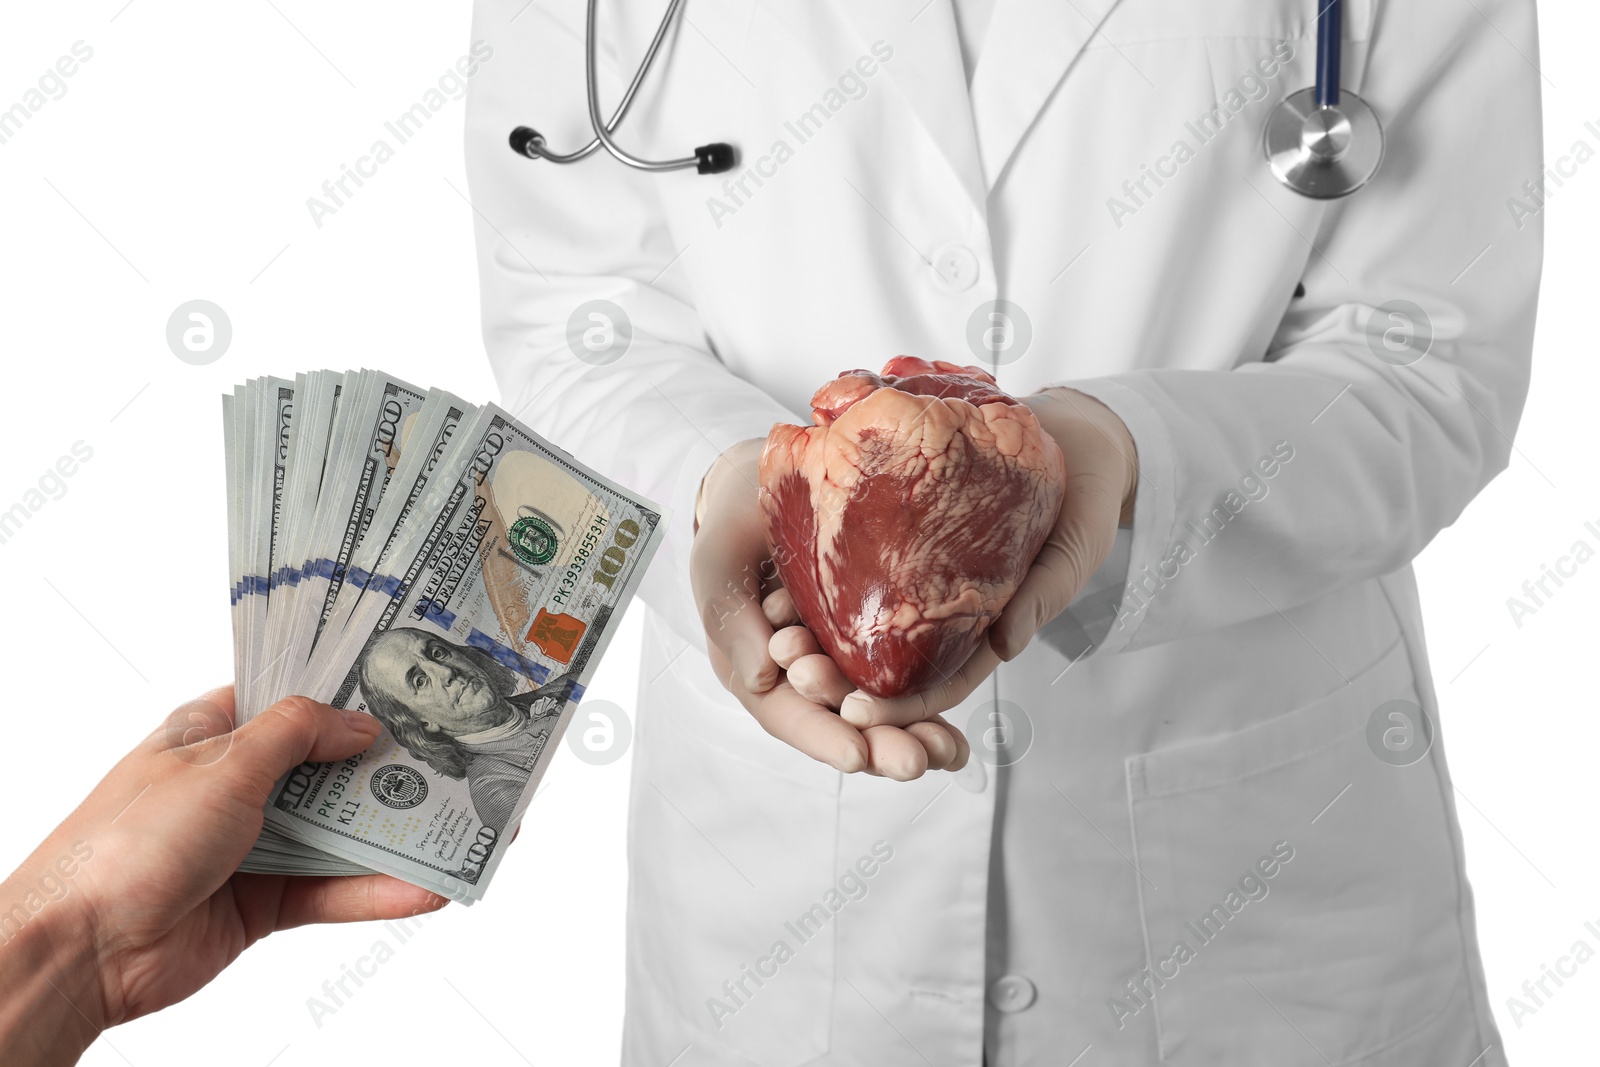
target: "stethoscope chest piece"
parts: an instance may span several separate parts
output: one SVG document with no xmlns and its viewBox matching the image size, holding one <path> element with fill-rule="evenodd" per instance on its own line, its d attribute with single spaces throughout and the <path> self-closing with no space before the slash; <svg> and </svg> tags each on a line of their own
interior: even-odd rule
<svg viewBox="0 0 1600 1067">
<path fill-rule="evenodd" d="M 1274 175 L 1292 190 L 1314 199 L 1335 199 L 1349 195 L 1366 184 L 1379 167 L 1383 153 L 1383 135 L 1379 121 L 1370 106 L 1353 92 L 1340 91 L 1336 105 L 1317 106 L 1317 90 L 1308 87 L 1289 96 L 1276 107 L 1266 125 L 1263 148 Z"/>
</svg>

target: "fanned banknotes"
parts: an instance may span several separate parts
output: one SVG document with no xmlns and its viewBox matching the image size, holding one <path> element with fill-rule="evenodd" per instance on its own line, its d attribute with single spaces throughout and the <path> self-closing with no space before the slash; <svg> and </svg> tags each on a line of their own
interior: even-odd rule
<svg viewBox="0 0 1600 1067">
<path fill-rule="evenodd" d="M 366 752 L 337 763 L 301 765 L 276 784 L 266 808 L 267 824 L 242 870 L 295 874 L 388 873 L 468 904 L 481 898 L 557 747 L 567 722 L 665 531 L 663 509 L 591 471 L 492 404 L 476 407 L 440 390 L 424 390 L 377 371 L 255 379 L 223 398 L 229 513 L 229 556 L 238 717 L 244 722 L 286 695 L 300 694 L 376 716 L 385 730 Z"/>
</svg>

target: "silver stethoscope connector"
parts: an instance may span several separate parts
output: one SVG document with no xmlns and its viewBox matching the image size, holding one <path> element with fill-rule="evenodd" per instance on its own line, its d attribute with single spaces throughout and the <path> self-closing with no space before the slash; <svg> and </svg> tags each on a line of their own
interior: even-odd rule
<svg viewBox="0 0 1600 1067">
<path fill-rule="evenodd" d="M 694 168 L 701 174 L 716 174 L 732 169 L 737 162 L 737 151 L 730 143 L 716 142 L 697 147 L 692 156 L 660 161 L 645 160 L 635 157 L 617 145 L 612 136 L 630 107 L 642 82 L 650 69 L 683 0 L 671 0 L 639 67 L 609 121 L 602 121 L 599 102 L 597 64 L 597 0 L 588 0 L 587 7 L 585 41 L 587 107 L 594 138 L 579 150 L 564 155 L 550 151 L 541 134 L 529 127 L 519 126 L 510 133 L 510 145 L 519 155 L 560 164 L 577 162 L 602 147 L 622 163 L 634 169 L 655 172 Z"/>
<path fill-rule="evenodd" d="M 1270 169 L 1283 184 L 1299 194 L 1316 199 L 1335 199 L 1349 195 L 1366 184 L 1377 171 L 1384 153 L 1383 129 L 1371 107 L 1357 95 L 1340 89 L 1342 0 L 1319 0 L 1316 86 L 1293 93 L 1274 109 L 1264 129 L 1264 150 Z"/>
</svg>

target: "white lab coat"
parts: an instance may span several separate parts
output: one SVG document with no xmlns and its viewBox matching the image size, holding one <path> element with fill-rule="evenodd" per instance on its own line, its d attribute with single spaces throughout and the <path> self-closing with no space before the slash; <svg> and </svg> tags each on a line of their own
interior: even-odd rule
<svg viewBox="0 0 1600 1067">
<path fill-rule="evenodd" d="M 1344 83 L 1373 105 L 1389 136 L 1375 181 L 1344 203 L 1311 202 L 1280 187 L 1262 161 L 1261 127 L 1275 102 L 1314 80 L 1314 0 L 998 0 L 968 96 L 948 0 L 690 0 L 618 138 L 637 153 L 660 159 L 718 139 L 741 147 L 741 169 L 720 177 L 632 172 L 602 154 L 568 168 L 516 157 L 506 144 L 513 125 L 536 126 L 558 151 L 586 142 L 580 0 L 477 0 L 474 33 L 494 50 L 470 84 L 468 144 L 488 351 L 509 408 L 586 461 L 672 509 L 669 535 L 642 588 L 647 620 L 632 790 L 625 1063 L 644 1065 L 971 1065 L 1094 1064 L 1503 1064 L 1479 958 L 1442 736 L 1421 763 L 1397 768 L 1369 748 L 1368 721 L 1386 701 L 1413 700 L 1438 719 L 1410 561 L 1507 462 L 1528 379 L 1542 237 L 1522 183 L 1542 178 L 1535 14 L 1530 0 L 1346 0 Z M 1143 469 L 1135 517 L 1100 585 L 955 712 L 984 759 L 907 784 L 837 773 L 766 736 L 712 677 L 687 578 L 693 493 L 716 453 L 781 421 L 808 422 L 808 397 L 824 379 L 901 353 L 966 362 L 973 311 L 1002 296 L 1030 319 L 1031 345 L 997 365 L 998 382 L 1016 395 L 1067 382 L 1104 400 L 1131 428 Z M 607 114 L 653 32 L 661 0 L 605 0 L 600 33 Z M 596 297 L 624 307 L 634 333 L 625 357 L 601 367 L 576 359 L 565 338 L 572 309 Z M 1376 308 L 1401 299 L 1423 307 L 1432 347 L 1409 367 L 1367 332 Z"/>
</svg>

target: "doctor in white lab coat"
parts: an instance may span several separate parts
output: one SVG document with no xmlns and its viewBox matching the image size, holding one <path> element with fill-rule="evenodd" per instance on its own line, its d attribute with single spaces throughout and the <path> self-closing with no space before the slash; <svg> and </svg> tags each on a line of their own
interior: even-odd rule
<svg viewBox="0 0 1600 1067">
<path fill-rule="evenodd" d="M 587 142 L 579 0 L 477 0 L 473 35 L 493 51 L 470 81 L 468 148 L 488 350 L 508 408 L 587 462 L 672 509 L 668 536 L 640 591 L 648 609 L 632 781 L 625 1063 L 641 1065 L 1393 1065 L 1505 1063 L 1485 992 L 1449 772 L 1410 561 L 1507 463 L 1528 379 L 1541 253 L 1540 219 L 1524 208 L 1543 180 L 1535 11 L 1531 0 L 1345 0 L 1343 84 L 1372 104 L 1389 138 L 1374 181 L 1344 202 L 1305 200 L 1275 182 L 1262 157 L 1261 127 L 1276 101 L 1314 81 L 1316 0 L 690 0 L 617 138 L 651 159 L 726 139 L 742 154 L 728 175 L 639 174 L 601 153 L 570 167 L 518 157 L 506 144 L 514 125 L 535 126 L 559 152 Z M 1137 464 L 1123 527 L 1102 500 L 1065 517 L 1091 541 L 1079 563 L 1033 579 L 1029 617 L 1009 622 L 1007 661 L 936 696 L 973 751 L 962 765 L 949 730 L 880 728 L 865 773 L 841 773 L 805 729 L 855 730 L 786 689 L 781 709 L 711 663 L 767 624 L 702 625 L 709 587 L 740 599 L 736 492 L 703 504 L 724 560 L 691 559 L 696 498 L 708 470 L 748 471 L 749 454 L 774 422 L 809 423 L 808 397 L 826 379 L 901 353 L 978 364 L 983 329 L 1004 330 L 990 367 L 1012 395 L 1066 396 Z M 603 110 L 617 102 L 662 14 L 662 0 L 605 0 L 600 19 Z M 735 664 L 772 678 L 758 645 L 732 651 Z"/>
</svg>

